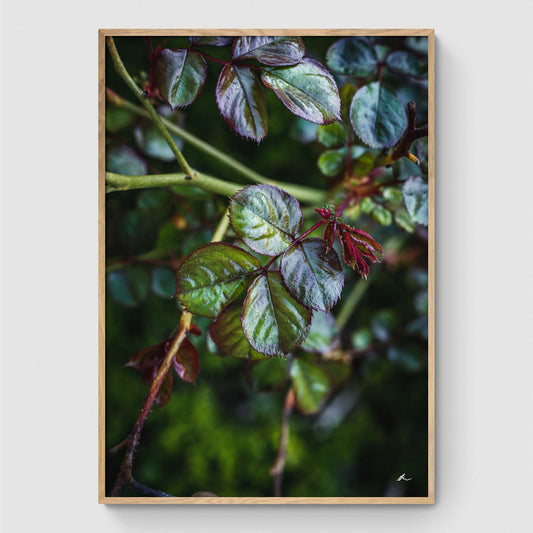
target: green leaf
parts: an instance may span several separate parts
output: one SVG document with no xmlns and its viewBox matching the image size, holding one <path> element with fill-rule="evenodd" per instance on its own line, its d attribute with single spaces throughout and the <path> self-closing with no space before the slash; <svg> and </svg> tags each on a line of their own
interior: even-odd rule
<svg viewBox="0 0 533 533">
<path fill-rule="evenodd" d="M 234 37 L 230 36 L 193 36 L 189 37 L 190 42 L 197 46 L 206 46 L 208 45 L 213 46 L 222 47 L 230 45 L 233 41 Z"/>
<path fill-rule="evenodd" d="M 175 272 L 169 268 L 161 267 L 153 268 L 152 275 L 152 284 L 151 282 L 152 291 L 158 296 L 165 299 L 172 299 L 175 286 Z"/>
<path fill-rule="evenodd" d="M 350 84 L 345 84 L 340 91 L 341 103 L 341 113 L 343 121 L 349 122 L 350 118 L 350 107 L 354 96 L 357 90 L 355 86 Z"/>
<path fill-rule="evenodd" d="M 333 349 L 338 342 L 339 329 L 335 320 L 332 314 L 328 312 L 320 312 L 313 313 L 311 327 L 309 333 L 305 341 L 301 347 L 305 351 L 323 354 L 328 352 Z"/>
<path fill-rule="evenodd" d="M 105 120 L 105 124 L 106 130 L 113 133 L 130 125 L 135 121 L 135 115 L 130 111 L 121 107 L 114 106 L 110 104 L 106 104 Z"/>
<path fill-rule="evenodd" d="M 359 89 L 353 99 L 350 111 L 351 123 L 356 133 L 364 143 L 374 148 L 387 148 L 395 144 L 401 137 L 407 126 L 407 117 L 405 108 L 392 90 L 384 86 L 378 82 L 374 82 Z"/>
<path fill-rule="evenodd" d="M 366 39 L 358 37 L 350 37 L 337 40 L 328 50 L 326 56 L 326 61 L 329 68 L 335 72 L 345 75 L 349 75 L 361 77 L 367 77 L 376 73 L 378 59 L 374 48 L 368 43 Z"/>
<path fill-rule="evenodd" d="M 409 215 L 406 210 L 402 208 L 395 212 L 394 216 L 394 220 L 398 227 L 409 233 L 413 233 L 414 229 L 414 225 Z"/>
<path fill-rule="evenodd" d="M 206 245 L 187 256 L 180 266 L 177 273 L 175 296 L 188 311 L 194 314 L 215 319 L 225 306 L 237 298 L 246 288 L 250 282 L 250 275 L 261 267 L 258 259 L 242 249 L 226 243 L 219 242 Z"/>
<path fill-rule="evenodd" d="M 158 226 L 153 214 L 145 210 L 139 209 L 135 209 L 126 213 L 121 220 L 119 228 L 119 233 L 122 244 L 130 253 L 141 253 L 150 251 L 155 243 L 157 238 Z"/>
<path fill-rule="evenodd" d="M 372 217 L 380 224 L 386 226 L 390 225 L 392 222 L 392 215 L 390 211 L 381 205 L 376 205 L 372 212 Z"/>
<path fill-rule="evenodd" d="M 368 349 L 372 345 L 373 337 L 372 333 L 370 329 L 365 327 L 358 330 L 354 332 L 351 338 L 352 344 L 355 350 L 360 351 L 364 351 Z"/>
<path fill-rule="evenodd" d="M 251 366 L 249 379 L 254 390 L 260 392 L 274 392 L 281 391 L 284 387 L 289 377 L 289 372 L 290 360 L 283 358 L 269 358 L 256 362 Z"/>
<path fill-rule="evenodd" d="M 407 48 L 414 52 L 422 55 L 427 56 L 428 52 L 428 38 L 424 36 L 420 37 L 408 37 L 405 41 Z"/>
<path fill-rule="evenodd" d="M 362 213 L 366 214 L 370 214 L 375 208 L 376 207 L 376 203 L 371 198 L 367 196 L 368 197 L 364 197 L 359 201 L 358 205 L 360 206 Z"/>
<path fill-rule="evenodd" d="M 402 190 L 405 206 L 413 222 L 425 226 L 428 224 L 428 185 L 420 176 L 411 176 L 405 183 Z"/>
<path fill-rule="evenodd" d="M 336 302 L 341 294 L 344 282 L 344 274 L 337 253 L 333 249 L 327 252 L 322 239 L 311 238 L 304 240 L 288 249 L 282 257 L 280 268 L 281 276 L 286 287 L 290 294 L 300 302 L 306 306 L 318 311 L 328 311 Z"/>
<path fill-rule="evenodd" d="M 157 128 L 152 123 L 144 122 L 135 128 L 134 132 L 134 136 L 137 146 L 143 151 L 145 155 L 164 161 L 173 161 L 175 157 L 170 147 Z M 173 134 L 172 137 L 179 149 L 183 149 L 183 140 Z"/>
<path fill-rule="evenodd" d="M 299 142 L 306 144 L 315 141 L 317 138 L 317 130 L 319 126 L 316 124 L 300 118 L 296 118 L 290 130 L 289 134 L 290 138 Z"/>
<path fill-rule="evenodd" d="M 396 51 L 389 55 L 386 60 L 386 65 L 390 70 L 392 72 L 398 74 L 416 78 L 422 78 L 427 76 L 427 63 L 410 53 L 405 51 Z"/>
<path fill-rule="evenodd" d="M 283 252 L 293 241 L 296 235 L 302 227 L 303 219 L 300 205 L 294 197 L 279 188 L 269 185 L 251 185 L 237 192 L 230 200 L 230 224 L 237 235 L 254 251 L 266 255 L 275 256 Z"/>
<path fill-rule="evenodd" d="M 126 307 L 136 307 L 140 303 L 147 298 L 150 288 L 150 276 L 149 272 L 145 267 L 138 265 L 133 265 L 120 270 L 110 272 L 107 277 L 107 289 L 110 297 L 119 304 Z"/>
<path fill-rule="evenodd" d="M 242 136 L 259 142 L 266 136 L 268 128 L 268 119 L 264 91 L 256 76 L 250 68 L 231 65 L 226 65 L 221 71 L 216 88 L 216 98 L 218 107 L 224 119 L 230 128 Z"/>
<path fill-rule="evenodd" d="M 275 66 L 284 66 L 297 64 L 301 61 L 305 53 L 305 46 L 301 37 L 279 36 L 274 37 L 262 36 L 245 36 L 236 38 L 233 44 L 233 61 L 238 61 L 253 58 L 266 65 Z"/>
<path fill-rule="evenodd" d="M 353 174 L 357 176 L 367 176 L 374 167 L 375 161 L 373 156 L 370 153 L 366 152 L 360 156 L 355 159 L 353 165 Z"/>
<path fill-rule="evenodd" d="M 317 165 L 321 173 L 329 177 L 333 177 L 338 175 L 342 171 L 344 164 L 345 156 L 341 151 L 335 150 L 329 150 L 322 153 L 317 161 Z"/>
<path fill-rule="evenodd" d="M 294 388 L 297 408 L 304 414 L 313 414 L 319 411 L 322 407 L 326 400 L 330 390 L 330 382 L 327 373 L 322 369 L 309 362 L 299 359 L 293 361 L 291 369 L 291 377 Z"/>
<path fill-rule="evenodd" d="M 223 355 L 231 357 L 249 359 L 265 359 L 267 356 L 261 354 L 252 348 L 244 335 L 241 320 L 242 302 L 235 302 L 225 308 L 215 321 L 213 321 L 209 328 L 209 333 L 214 343 Z"/>
<path fill-rule="evenodd" d="M 382 194 L 383 198 L 392 204 L 401 204 L 403 201 L 403 197 L 402 193 L 400 189 L 396 187 L 384 187 L 382 190 Z"/>
<path fill-rule="evenodd" d="M 207 65 L 203 57 L 196 51 L 189 49 L 179 49 L 177 50 L 163 49 L 156 59 L 154 68 L 156 81 L 161 97 L 167 101 L 172 108 L 188 106 L 197 98 L 204 86 L 207 76 Z"/>
<path fill-rule="evenodd" d="M 142 158 L 131 148 L 125 145 L 120 145 L 106 150 L 106 171 L 111 172 L 128 175 L 144 175 L 147 171 L 147 166 L 146 161 Z"/>
<path fill-rule="evenodd" d="M 311 311 L 293 298 L 284 287 L 279 272 L 269 272 L 257 277 L 250 287 L 245 300 L 242 313 L 242 323 L 245 335 L 252 347 L 262 354 L 270 355 L 285 356 L 297 348 L 306 338 L 311 321 Z"/>
<path fill-rule="evenodd" d="M 340 122 L 336 122 L 328 125 L 322 125 L 318 127 L 317 132 L 317 137 L 319 142 L 328 148 L 332 148 L 337 147 L 343 145 L 346 139 L 346 134 L 344 126 Z"/>
<path fill-rule="evenodd" d="M 265 68 L 262 75 L 262 81 L 269 88 L 273 90 L 276 95 L 291 112 L 300 117 L 319 124 L 326 124 L 340 119 L 340 98 L 337 86 L 331 74 L 318 62 L 305 57 L 299 64 L 291 67 L 274 68 L 270 67 Z"/>
</svg>

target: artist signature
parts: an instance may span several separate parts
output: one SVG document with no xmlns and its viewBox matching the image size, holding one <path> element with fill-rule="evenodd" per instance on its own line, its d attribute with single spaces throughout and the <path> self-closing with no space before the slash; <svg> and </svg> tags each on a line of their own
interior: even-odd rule
<svg viewBox="0 0 533 533">
<path fill-rule="evenodd" d="M 409 481 L 413 479 L 411 478 L 407 478 L 405 472 L 398 477 L 396 481 L 398 482 L 401 481 Z"/>
</svg>

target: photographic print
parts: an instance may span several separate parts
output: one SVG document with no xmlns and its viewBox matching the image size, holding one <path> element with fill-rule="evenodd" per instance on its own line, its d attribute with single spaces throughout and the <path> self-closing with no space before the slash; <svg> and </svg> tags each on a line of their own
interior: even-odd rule
<svg viewBox="0 0 533 533">
<path fill-rule="evenodd" d="M 100 30 L 99 256 L 99 502 L 104 503 L 434 503 L 434 100 L 434 30 Z"/>
</svg>

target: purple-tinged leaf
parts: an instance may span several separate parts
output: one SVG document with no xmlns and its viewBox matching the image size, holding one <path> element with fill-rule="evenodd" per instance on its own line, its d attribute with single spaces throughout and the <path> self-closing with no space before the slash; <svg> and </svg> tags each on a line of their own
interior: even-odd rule
<svg viewBox="0 0 533 533">
<path fill-rule="evenodd" d="M 209 36 L 190 36 L 189 38 L 190 42 L 196 46 L 213 46 L 222 47 L 230 45 L 235 37 L 229 36 Z"/>
<path fill-rule="evenodd" d="M 374 82 L 359 89 L 353 99 L 350 111 L 351 123 L 356 133 L 363 142 L 373 148 L 389 148 L 398 142 L 407 127 L 407 116 L 405 108 L 394 92 L 379 82 Z"/>
<path fill-rule="evenodd" d="M 214 318 L 221 312 L 224 307 L 233 301 L 245 291 L 251 281 L 251 274 L 257 271 L 261 266 L 258 259 L 241 248 L 225 243 L 218 242 L 206 245 L 196 250 L 184 259 L 177 272 L 175 295 L 185 308 L 193 314 Z"/>
<path fill-rule="evenodd" d="M 304 240 L 288 249 L 284 254 L 281 260 L 280 271 L 285 286 L 291 295 L 304 305 L 319 311 L 329 311 L 337 301 L 341 294 L 344 282 L 344 276 L 340 262 L 336 252 L 332 248 L 328 253 L 322 239 L 312 238 Z"/>
<path fill-rule="evenodd" d="M 413 54 L 405 51 L 396 51 L 389 55 L 386 60 L 386 65 L 393 73 L 407 76 L 415 78 L 422 78 L 427 77 L 427 61 L 422 60 Z"/>
<path fill-rule="evenodd" d="M 269 357 L 261 354 L 251 347 L 243 332 L 241 321 L 242 302 L 236 302 L 225 308 L 215 321 L 213 321 L 209 328 L 209 333 L 213 341 L 222 354 L 226 356 L 238 358 L 250 359 L 255 360 Z"/>
<path fill-rule="evenodd" d="M 274 37 L 262 36 L 243 36 L 235 39 L 233 46 L 233 61 L 240 61 L 253 58 L 266 65 L 273 66 L 281 66 L 294 65 L 298 63 L 302 60 L 305 53 L 305 46 L 301 37 L 279 36 Z"/>
<path fill-rule="evenodd" d="M 292 243 L 302 227 L 303 218 L 299 202 L 292 196 L 286 192 L 272 185 L 251 185 L 239 191 L 230 199 L 230 223 L 236 234 L 254 251 L 271 257 L 280 254 Z"/>
<path fill-rule="evenodd" d="M 185 338 L 180 347 L 177 355 L 173 360 L 172 365 L 177 375 L 183 380 L 187 382 L 194 383 L 199 372 L 199 365 L 198 352 L 192 342 Z"/>
<path fill-rule="evenodd" d="M 221 71 L 216 88 L 216 98 L 218 107 L 224 119 L 230 128 L 242 136 L 259 142 L 266 136 L 268 128 L 268 118 L 263 89 L 256 76 L 250 68 L 231 65 L 226 65 Z"/>
<path fill-rule="evenodd" d="M 161 97 L 167 101 L 172 108 L 188 106 L 197 98 L 204 86 L 207 76 L 207 65 L 203 57 L 196 51 L 189 49 L 179 49 L 174 51 L 169 49 L 163 49 L 155 60 L 155 78 Z"/>
<path fill-rule="evenodd" d="M 377 73 L 377 68 L 378 58 L 375 50 L 371 44 L 363 38 L 357 37 L 348 37 L 336 41 L 328 50 L 326 56 L 326 61 L 329 68 L 336 73 L 361 77 L 367 77 Z"/>
<path fill-rule="evenodd" d="M 305 58 L 295 66 L 278 68 L 266 67 L 263 72 L 262 77 L 263 83 L 274 92 L 286 107 L 294 114 L 304 119 L 320 124 L 327 124 L 340 119 L 340 98 L 338 88 L 331 74 L 318 62 L 309 58 Z"/>
<path fill-rule="evenodd" d="M 249 289 L 242 310 L 242 324 L 245 335 L 252 347 L 261 353 L 273 356 L 286 356 L 301 345 L 307 335 L 311 321 L 312 312 L 293 298 L 284 287 L 279 272 L 269 271 L 255 279 Z"/>
</svg>

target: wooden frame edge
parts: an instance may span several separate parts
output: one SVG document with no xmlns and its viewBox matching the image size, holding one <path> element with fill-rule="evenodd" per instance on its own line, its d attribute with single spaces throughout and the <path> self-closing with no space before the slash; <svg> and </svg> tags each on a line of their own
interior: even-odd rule
<svg viewBox="0 0 533 533">
<path fill-rule="evenodd" d="M 435 29 L 237 29 L 113 29 L 103 28 L 98 30 L 98 308 L 99 312 L 98 319 L 98 503 L 109 505 L 149 504 L 153 505 L 170 504 L 227 504 L 240 505 L 245 504 L 292 505 L 296 504 L 327 505 L 353 504 L 360 505 L 430 505 L 435 504 L 435 214 Z M 428 225 L 428 458 L 428 497 L 420 497 L 267 497 L 195 498 L 191 497 L 161 498 L 139 497 L 105 497 L 105 36 L 145 36 L 156 36 L 163 35 L 181 36 L 196 35 L 290 35 L 313 36 L 428 36 L 428 123 L 429 129 L 428 148 L 429 218 Z"/>
</svg>

